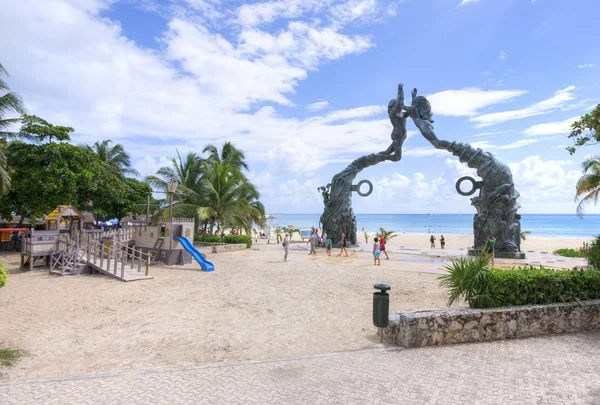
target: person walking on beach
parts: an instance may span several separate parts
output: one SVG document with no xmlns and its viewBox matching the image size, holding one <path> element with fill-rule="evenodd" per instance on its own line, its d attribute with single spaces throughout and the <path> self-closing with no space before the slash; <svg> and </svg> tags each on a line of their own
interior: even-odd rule
<svg viewBox="0 0 600 405">
<path fill-rule="evenodd" d="M 491 235 L 489 235 L 485 243 L 484 247 L 484 251 L 489 254 L 491 255 L 491 264 L 493 268 L 494 266 L 495 246 L 496 239 Z"/>
<path fill-rule="evenodd" d="M 313 231 L 311 235 L 310 242 L 311 249 L 309 255 L 313 254 L 316 255 L 316 251 L 315 248 L 318 240 L 317 231 Z"/>
<path fill-rule="evenodd" d="M 328 239 L 326 230 L 323 230 L 322 233 L 321 243 L 320 246 L 325 247 L 327 246 L 327 241 Z"/>
<path fill-rule="evenodd" d="M 431 248 L 435 248 L 435 241 L 436 239 L 434 235 L 431 235 L 430 240 Z"/>
<path fill-rule="evenodd" d="M 331 256 L 332 242 L 331 238 L 327 238 L 326 241 L 326 250 L 327 256 Z"/>
<path fill-rule="evenodd" d="M 284 262 L 288 262 L 287 257 L 288 259 L 289 245 L 290 241 L 289 234 L 285 234 L 285 236 L 282 245 L 283 246 L 285 255 L 284 256 Z"/>
<path fill-rule="evenodd" d="M 440 239 L 441 249 L 444 249 L 445 247 L 445 239 L 443 235 L 442 234 Z"/>
<path fill-rule="evenodd" d="M 382 235 L 379 239 L 380 251 L 381 252 L 386 255 L 386 260 L 390 259 L 386 251 L 385 246 L 385 239 Z"/>
<path fill-rule="evenodd" d="M 347 241 L 345 233 L 342 233 L 342 238 L 338 244 L 339 245 L 341 245 L 341 250 L 338 256 L 342 256 L 341 255 L 344 251 L 345 253 L 346 258 L 348 255 L 348 253 L 346 249 L 347 245 Z"/>
<path fill-rule="evenodd" d="M 377 237 L 374 238 L 373 249 L 374 265 L 380 265 L 380 244 Z"/>
</svg>

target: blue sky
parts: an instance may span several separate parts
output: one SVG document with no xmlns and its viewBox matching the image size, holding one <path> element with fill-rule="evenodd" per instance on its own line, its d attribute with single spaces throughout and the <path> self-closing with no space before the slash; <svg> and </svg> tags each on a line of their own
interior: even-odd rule
<svg viewBox="0 0 600 405">
<path fill-rule="evenodd" d="M 400 1 L 364 0 L 283 0 L 247 2 L 208 0 L 25 0 L 3 4 L 2 38 L 12 38 L 0 44 L 1 62 L 10 73 L 10 87 L 24 98 L 29 112 L 75 129 L 74 144 L 108 138 L 125 145 L 142 175 L 152 174 L 179 152 L 200 151 L 205 144 L 232 141 L 245 151 L 250 165 L 249 177 L 258 185 L 268 212 L 319 213 L 323 207 L 316 189 L 358 156 L 383 150 L 390 144 L 391 125 L 386 115 L 387 102 L 395 97 L 397 83 L 404 82 L 407 95 L 414 86 L 431 101 L 438 138 L 471 143 L 500 157 L 513 171 L 523 213 L 574 213 L 574 185 L 580 174 L 579 164 L 593 147 L 571 156 L 566 151 L 569 124 L 600 102 L 597 85 L 600 74 L 600 51 L 592 39 L 600 36 L 597 20 L 600 4 L 593 0 L 408 0 Z M 459 177 L 474 173 L 446 152 L 434 150 L 409 122 L 409 139 L 405 142 L 403 159 L 364 170 L 356 179 L 370 179 L 375 188 L 370 198 L 353 197 L 357 213 L 474 213 L 468 198 L 459 196 L 453 186 Z M 589 207 L 588 213 L 600 213 L 600 207 Z"/>
</svg>

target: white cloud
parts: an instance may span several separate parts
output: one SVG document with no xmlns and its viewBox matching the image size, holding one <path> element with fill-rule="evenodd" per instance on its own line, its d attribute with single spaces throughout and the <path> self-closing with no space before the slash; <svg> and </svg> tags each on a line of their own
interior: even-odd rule
<svg viewBox="0 0 600 405">
<path fill-rule="evenodd" d="M 500 52 L 499 57 L 500 60 L 504 60 L 506 56 L 505 52 Z"/>
<path fill-rule="evenodd" d="M 486 132 L 480 133 L 473 135 L 473 137 L 484 137 L 497 135 L 504 134 L 508 133 L 510 131 L 494 131 L 490 132 Z"/>
<path fill-rule="evenodd" d="M 309 111 L 313 112 L 322 110 L 329 107 L 329 103 L 327 101 L 324 101 L 320 102 L 316 102 L 308 105 L 307 108 Z"/>
<path fill-rule="evenodd" d="M 595 64 L 581 64 L 576 66 L 581 69 L 586 68 L 592 68 L 598 66 Z"/>
<path fill-rule="evenodd" d="M 142 178 L 151 175 L 155 175 L 158 168 L 171 165 L 171 160 L 163 156 L 157 159 L 153 157 L 149 156 L 145 156 L 144 158 L 137 161 L 133 166 L 139 173 Z"/>
<path fill-rule="evenodd" d="M 471 3 L 477 2 L 480 0 L 462 0 L 462 2 L 460 4 L 461 6 L 464 5 Z"/>
<path fill-rule="evenodd" d="M 574 86 L 570 86 L 562 90 L 557 91 L 553 97 L 531 105 L 523 109 L 486 114 L 471 118 L 470 121 L 476 122 L 478 127 L 483 127 L 490 126 L 508 121 L 525 118 L 527 117 L 546 114 L 556 110 L 575 98 L 574 92 L 575 88 Z"/>
<path fill-rule="evenodd" d="M 572 123 L 579 119 L 581 117 L 573 117 L 562 121 L 552 122 L 533 125 L 523 131 L 525 135 L 533 137 L 541 136 L 556 135 L 564 135 L 570 133 Z"/>
<path fill-rule="evenodd" d="M 561 160 L 550 160 L 544 161 L 537 155 L 526 158 L 518 163 L 508 164 L 512 171 L 516 189 L 521 193 L 520 203 L 526 208 L 528 204 L 542 203 L 546 203 L 550 201 L 554 204 L 565 203 L 569 203 L 574 213 L 575 206 L 573 203 L 575 188 L 575 184 L 581 174 L 576 170 L 566 170 L 565 167 L 571 164 L 571 161 Z"/>
<path fill-rule="evenodd" d="M 313 118 L 313 120 L 321 120 L 326 123 L 329 123 L 337 121 L 369 117 L 383 113 L 386 109 L 386 107 L 379 105 L 375 105 L 373 106 L 365 106 L 347 110 L 340 110 L 334 111 L 328 114 L 324 118 L 318 117 Z"/>
<path fill-rule="evenodd" d="M 448 90 L 428 95 L 427 98 L 430 102 L 433 110 L 435 114 L 450 116 L 472 116 L 478 114 L 481 109 L 492 105 L 513 100 L 517 97 L 527 93 L 527 91 L 521 90 L 485 90 L 477 88 L 466 88 L 461 90 Z"/>
</svg>

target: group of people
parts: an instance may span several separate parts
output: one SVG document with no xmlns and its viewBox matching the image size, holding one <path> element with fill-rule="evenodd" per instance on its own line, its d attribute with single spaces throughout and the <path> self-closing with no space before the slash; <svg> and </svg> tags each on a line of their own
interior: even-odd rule
<svg viewBox="0 0 600 405">
<path fill-rule="evenodd" d="M 317 228 L 312 227 L 311 234 L 308 243 L 310 243 L 310 250 L 309 255 L 316 255 L 316 249 L 318 246 L 325 247 L 327 256 L 331 256 L 331 250 L 333 246 L 333 240 L 327 235 L 327 231 L 323 230 L 320 236 Z M 284 261 L 287 262 L 288 258 L 290 239 L 289 233 L 286 233 L 284 237 L 282 245 L 284 249 Z M 338 256 L 341 256 L 343 252 L 348 257 L 347 247 L 348 243 L 347 236 L 343 233 L 340 241 L 337 245 L 342 247 Z"/>
<path fill-rule="evenodd" d="M 435 244 L 436 238 L 434 235 L 431 235 L 430 238 L 430 242 L 431 248 L 435 248 Z M 441 249 L 444 249 L 445 247 L 445 240 L 444 235 L 441 235 L 440 240 Z"/>
</svg>

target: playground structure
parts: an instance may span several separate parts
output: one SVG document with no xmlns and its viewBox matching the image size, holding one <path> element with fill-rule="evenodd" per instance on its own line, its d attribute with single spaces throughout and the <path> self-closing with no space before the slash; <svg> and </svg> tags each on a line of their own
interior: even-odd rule
<svg viewBox="0 0 600 405">
<path fill-rule="evenodd" d="M 156 225 L 141 225 L 124 228 L 106 230 L 100 229 L 83 229 L 84 215 L 73 206 L 68 205 L 59 207 L 44 219 L 47 223 L 47 230 L 30 229 L 21 239 L 21 269 L 27 267 L 32 271 L 36 265 L 36 261 L 43 261 L 42 265 L 48 267 L 51 274 L 67 275 L 68 274 L 99 273 L 125 281 L 129 281 L 152 278 L 149 274 L 151 264 L 160 261 L 169 265 L 189 264 L 194 257 L 204 271 L 214 271 L 214 266 L 203 257 L 193 246 L 193 238 L 194 220 L 187 218 L 173 218 L 167 222 L 160 222 Z"/>
</svg>

